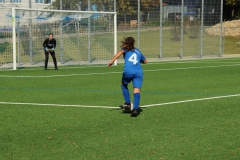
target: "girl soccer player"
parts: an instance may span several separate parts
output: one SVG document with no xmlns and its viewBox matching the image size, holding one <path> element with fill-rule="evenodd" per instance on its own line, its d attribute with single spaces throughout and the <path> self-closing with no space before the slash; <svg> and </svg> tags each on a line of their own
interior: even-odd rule
<svg viewBox="0 0 240 160">
<path fill-rule="evenodd" d="M 143 78 L 143 72 L 140 63 L 146 64 L 147 62 L 146 58 L 144 57 L 140 51 L 136 48 L 134 46 L 135 41 L 133 37 L 126 37 L 122 42 L 121 49 L 113 58 L 108 64 L 108 68 L 109 67 L 113 64 L 116 59 L 123 55 L 125 61 L 124 68 L 122 76 L 122 85 L 121 85 L 124 98 L 125 102 L 123 106 L 121 107 L 125 110 L 131 110 L 131 116 L 131 117 L 135 117 L 138 115 L 138 111 L 140 99 L 140 92 L 142 84 Z M 131 105 L 130 94 L 128 89 L 128 85 L 131 81 L 133 84 L 134 100 L 133 107 Z"/>
<path fill-rule="evenodd" d="M 46 39 L 43 44 L 44 49 L 45 53 L 45 70 L 47 70 L 49 56 L 49 52 L 51 55 L 54 63 L 55 69 L 56 70 L 58 70 L 56 57 L 55 54 L 54 48 L 56 48 L 56 41 L 53 37 L 53 35 L 51 32 L 49 35 L 49 38 Z"/>
</svg>

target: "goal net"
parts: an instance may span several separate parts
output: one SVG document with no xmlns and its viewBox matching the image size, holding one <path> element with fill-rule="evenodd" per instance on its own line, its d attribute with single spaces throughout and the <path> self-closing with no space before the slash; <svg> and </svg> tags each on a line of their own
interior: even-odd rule
<svg viewBox="0 0 240 160">
<path fill-rule="evenodd" d="M 82 11 L 52 10 L 34 9 L 12 8 L 7 10 L 5 17 L 8 24 L 0 27 L 3 28 L 7 25 L 11 31 L 8 35 L 11 40 L 6 48 L 0 56 L 0 67 L 11 68 L 15 69 L 19 67 L 40 66 L 44 66 L 44 62 L 45 58 L 43 44 L 44 40 L 48 37 L 49 33 L 52 33 L 57 42 L 55 50 L 57 61 L 59 65 L 72 65 L 95 64 L 106 64 L 113 56 L 116 52 L 116 12 L 100 12 Z M 50 55 L 49 62 L 49 66 L 53 65 Z"/>
</svg>

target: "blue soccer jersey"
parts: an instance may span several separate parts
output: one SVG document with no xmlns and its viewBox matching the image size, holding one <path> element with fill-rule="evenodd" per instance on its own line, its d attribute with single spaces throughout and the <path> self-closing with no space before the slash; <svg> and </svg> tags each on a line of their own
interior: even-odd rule
<svg viewBox="0 0 240 160">
<path fill-rule="evenodd" d="M 140 63 L 144 61 L 145 59 L 145 58 L 140 51 L 136 48 L 133 48 L 135 49 L 129 51 L 124 49 L 121 49 L 125 51 L 123 55 L 124 57 L 125 62 L 124 67 L 124 72 L 132 73 L 134 74 L 138 73 L 142 73 L 142 68 Z"/>
<path fill-rule="evenodd" d="M 132 80 L 133 84 L 133 87 L 136 88 L 141 88 L 143 79 L 143 75 L 142 68 L 140 63 L 143 62 L 144 62 L 145 58 L 140 51 L 136 48 L 134 48 L 134 49 L 130 51 L 123 49 L 121 49 L 125 51 L 123 55 L 125 61 L 123 74 L 122 81 L 125 85 L 126 84 L 130 83 Z"/>
</svg>

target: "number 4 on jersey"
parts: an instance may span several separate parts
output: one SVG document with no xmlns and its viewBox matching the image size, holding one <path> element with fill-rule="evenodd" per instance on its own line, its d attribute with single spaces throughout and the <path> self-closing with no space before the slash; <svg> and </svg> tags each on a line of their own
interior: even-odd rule
<svg viewBox="0 0 240 160">
<path fill-rule="evenodd" d="M 137 54 L 133 53 L 129 59 L 127 60 L 133 63 L 135 65 L 138 63 L 137 58 Z"/>
</svg>

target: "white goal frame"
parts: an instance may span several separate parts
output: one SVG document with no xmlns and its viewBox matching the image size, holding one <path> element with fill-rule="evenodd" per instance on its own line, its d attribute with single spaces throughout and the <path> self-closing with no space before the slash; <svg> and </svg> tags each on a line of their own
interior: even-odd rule
<svg viewBox="0 0 240 160">
<path fill-rule="evenodd" d="M 65 13 L 71 13 L 94 14 L 110 14 L 114 15 L 114 54 L 112 55 L 116 55 L 117 51 L 117 16 L 116 12 L 108 12 L 90 11 L 82 11 L 64 10 L 56 10 L 38 9 L 20 8 L 18 8 L 12 7 L 12 32 L 13 50 L 13 70 L 16 70 L 17 68 L 17 58 L 16 34 L 16 27 L 15 18 L 16 10 L 34 11 L 52 12 Z M 117 65 L 117 59 L 114 63 L 114 65 Z"/>
</svg>

